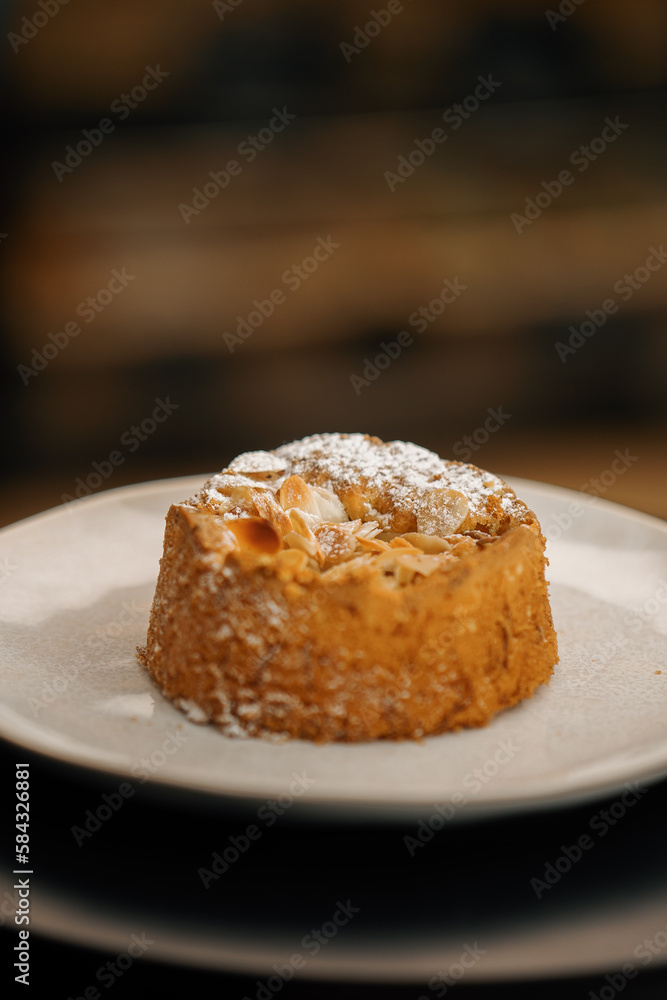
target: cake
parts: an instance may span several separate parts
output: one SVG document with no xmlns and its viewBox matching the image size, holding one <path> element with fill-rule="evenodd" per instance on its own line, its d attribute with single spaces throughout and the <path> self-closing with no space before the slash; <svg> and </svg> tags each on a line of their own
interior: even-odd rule
<svg viewBox="0 0 667 1000">
<path fill-rule="evenodd" d="M 145 644 L 138 655 L 163 693 L 196 722 L 214 722 L 226 736 L 305 739 L 320 742 L 412 739 L 487 724 L 495 714 L 529 697 L 550 679 L 558 654 L 545 577 L 544 539 L 536 516 L 501 478 L 468 464 L 446 460 L 423 448 L 403 441 L 384 442 L 366 434 L 317 434 L 272 450 L 242 453 L 187 501 L 172 505 L 167 515 L 163 554 Z"/>
</svg>

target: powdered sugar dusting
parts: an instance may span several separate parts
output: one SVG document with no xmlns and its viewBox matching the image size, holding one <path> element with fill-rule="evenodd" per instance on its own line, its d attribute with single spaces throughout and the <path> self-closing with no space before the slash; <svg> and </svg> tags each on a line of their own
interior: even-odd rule
<svg viewBox="0 0 667 1000">
<path fill-rule="evenodd" d="M 230 472 L 239 473 L 246 475 L 254 475 L 266 473 L 279 473 L 284 471 L 285 464 L 275 452 L 257 451 L 243 454 L 234 459 L 228 468 Z"/>
<path fill-rule="evenodd" d="M 280 447 L 271 452 L 255 452 L 237 457 L 226 470 L 210 479 L 197 499 L 207 506 L 219 505 L 227 493 L 227 503 L 218 508 L 222 517 L 239 517 L 246 513 L 242 505 L 228 503 L 230 485 L 251 485 L 245 477 L 249 471 L 254 477 L 266 471 L 267 476 L 261 487 L 277 492 L 288 475 L 299 475 L 307 482 L 323 486 L 340 496 L 356 488 L 365 498 L 361 510 L 353 515 L 388 526 L 392 516 L 386 511 L 420 514 L 428 521 L 437 491 L 452 490 L 461 494 L 468 502 L 470 528 L 498 522 L 499 514 L 522 520 L 527 508 L 499 477 L 471 465 L 443 459 L 434 452 L 412 443 L 401 441 L 384 442 L 361 433 L 342 434 L 327 433 L 313 435 Z M 488 506 L 491 498 L 495 498 L 495 506 Z"/>
</svg>

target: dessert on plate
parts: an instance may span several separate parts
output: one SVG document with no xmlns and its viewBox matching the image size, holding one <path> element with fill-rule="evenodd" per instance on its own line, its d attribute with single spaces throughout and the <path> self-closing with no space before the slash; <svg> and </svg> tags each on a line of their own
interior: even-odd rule
<svg viewBox="0 0 667 1000">
<path fill-rule="evenodd" d="M 382 441 L 366 434 L 317 434 L 281 447 L 239 455 L 189 500 L 172 505 L 167 515 L 163 552 L 145 646 L 138 655 L 164 693 L 195 722 L 215 722 L 226 735 L 335 741 L 416 738 L 488 723 L 496 713 L 529 697 L 551 676 L 558 654 L 545 577 L 545 541 L 536 517 L 503 480 L 474 466 L 447 460 L 413 443 Z"/>
</svg>

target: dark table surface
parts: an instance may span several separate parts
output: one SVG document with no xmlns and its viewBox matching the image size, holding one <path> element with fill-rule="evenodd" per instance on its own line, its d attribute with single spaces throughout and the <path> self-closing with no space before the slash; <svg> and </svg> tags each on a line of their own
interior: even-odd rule
<svg viewBox="0 0 667 1000">
<path fill-rule="evenodd" d="M 470 824 L 452 824 L 423 851 L 410 858 L 401 843 L 406 830 L 399 824 L 312 822 L 299 815 L 283 820 L 205 893 L 194 874 L 231 835 L 240 836 L 247 827 L 248 816 L 211 798 L 159 793 L 146 784 L 93 836 L 77 844 L 71 830 L 92 805 L 117 788 L 118 780 L 60 765 L 1 742 L 3 813 L 14 813 L 14 763 L 30 761 L 32 907 L 39 918 L 40 891 L 67 901 L 83 900 L 89 908 L 127 920 L 128 933 L 150 931 L 150 918 L 171 911 L 177 921 L 219 921 L 221 912 L 238 914 L 239 928 L 320 927 L 334 900 L 353 898 L 379 934 L 412 913 L 417 927 L 449 910 L 473 940 L 476 930 L 483 932 L 486 913 L 506 904 L 516 920 L 537 919 L 536 900 L 523 891 L 527 873 L 542 870 L 545 858 L 556 857 L 562 843 L 573 843 L 603 802 Z M 165 996 L 204 995 L 246 998 L 293 997 L 435 998 L 451 993 L 454 986 L 429 988 L 427 981 L 394 984 L 321 981 L 307 978 L 308 970 L 266 994 L 267 973 L 243 974 L 151 959 L 150 948 L 120 974 L 104 972 L 119 954 L 47 938 L 33 931 L 31 938 L 31 983 L 44 985 L 52 997 L 102 996 L 114 985 L 118 995 L 134 996 L 156 988 Z M 667 781 L 655 784 L 566 880 L 548 906 L 571 905 L 617 907 L 623 891 L 665 876 L 664 825 L 667 818 Z M 485 1000 L 565 997 L 608 1000 L 619 994 L 630 1000 L 665 1000 L 667 993 L 667 948 L 632 978 L 619 977 L 619 969 L 598 970 L 586 976 L 526 980 L 518 968 L 514 979 L 502 982 L 457 982 L 455 996 Z M 2 864 L 3 877 L 13 872 L 13 837 L 8 837 Z M 11 908 L 3 904 L 3 931 L 14 929 Z M 10 953 L 15 935 L 3 933 L 3 955 Z M 6 963 L 2 980 L 13 986 Z"/>
</svg>

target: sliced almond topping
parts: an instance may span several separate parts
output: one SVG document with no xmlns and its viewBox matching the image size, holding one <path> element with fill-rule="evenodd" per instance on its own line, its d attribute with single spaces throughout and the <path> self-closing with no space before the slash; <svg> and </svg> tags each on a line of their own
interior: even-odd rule
<svg viewBox="0 0 667 1000">
<path fill-rule="evenodd" d="M 394 574 L 396 581 L 399 585 L 409 585 L 417 574 L 417 571 L 409 565 L 402 563 L 398 563 L 395 567 Z"/>
<path fill-rule="evenodd" d="M 389 543 L 391 548 L 407 550 L 418 554 L 422 552 L 422 550 L 414 545 L 403 536 L 396 536 Z"/>
<path fill-rule="evenodd" d="M 231 510 L 233 506 L 233 502 L 231 498 L 226 496 L 220 496 L 219 500 L 213 501 L 215 513 L 221 515 Z"/>
<path fill-rule="evenodd" d="M 287 512 L 293 529 L 284 536 L 285 544 L 305 551 L 321 565 L 324 563 L 325 556 L 311 527 L 312 516 L 294 507 Z"/>
<path fill-rule="evenodd" d="M 315 517 L 321 522 L 340 523 L 350 520 L 343 505 L 334 492 L 320 487 L 313 487 L 306 483 L 300 476 L 292 475 L 285 480 L 280 489 L 280 503 L 285 510 L 297 508 Z"/>
<path fill-rule="evenodd" d="M 244 474 L 238 473 L 225 472 L 215 477 L 213 484 L 213 488 L 220 494 L 224 496 L 234 496 L 235 494 L 246 496 L 249 490 L 256 489 L 268 490 L 272 488 L 269 482 L 264 483 Z"/>
<path fill-rule="evenodd" d="M 216 519 L 216 521 L 219 533 L 219 540 L 223 547 L 233 549 L 238 546 L 238 540 L 234 532 L 230 530 L 226 522 Z"/>
<path fill-rule="evenodd" d="M 366 551 L 381 552 L 389 551 L 390 547 L 388 543 L 376 540 L 375 539 L 357 535 L 356 538 L 357 543 Z"/>
<path fill-rule="evenodd" d="M 436 489 L 427 492 L 419 504 L 417 511 L 417 517 L 418 529 L 421 534 L 442 536 L 456 532 L 464 522 L 468 514 L 468 503 L 464 495 L 452 489 Z"/>
<path fill-rule="evenodd" d="M 377 557 L 377 562 L 384 572 L 394 573 L 398 583 L 409 583 L 417 573 L 426 577 L 440 567 L 441 563 L 436 557 L 421 555 L 415 555 L 407 551 L 403 552 L 395 549 L 390 549 L 386 553 Z"/>
<path fill-rule="evenodd" d="M 444 539 L 436 535 L 429 535 L 416 533 L 408 533 L 401 537 L 410 544 L 416 547 L 426 554 L 435 554 L 450 551 L 452 547 L 451 544 Z"/>
<path fill-rule="evenodd" d="M 284 510 L 288 510 L 292 508 L 297 508 L 312 514 L 316 514 L 316 507 L 309 485 L 299 476 L 295 475 L 291 475 L 282 483 L 279 493 L 279 497 L 280 503 Z"/>
<path fill-rule="evenodd" d="M 314 527 L 314 533 L 324 555 L 326 561 L 332 563 L 350 558 L 356 549 L 356 539 L 353 534 L 348 528 L 348 524 L 343 525 L 337 524 L 322 524 Z"/>
<path fill-rule="evenodd" d="M 363 553 L 357 555 L 350 560 L 335 564 L 325 570 L 323 574 L 330 581 L 337 581 L 339 578 L 343 580 L 347 579 L 363 566 L 371 564 L 377 557 L 369 553 Z"/>
<path fill-rule="evenodd" d="M 205 549 L 224 559 L 228 553 L 238 547 L 238 542 L 233 532 L 229 530 L 223 518 L 218 516 L 208 516 L 198 511 L 186 511 L 185 516 L 186 522 L 192 527 L 201 541 Z"/>
<path fill-rule="evenodd" d="M 358 538 L 373 538 L 382 531 L 381 527 L 377 521 L 368 521 L 366 522 L 362 522 L 361 526 L 357 529 L 355 529 L 355 533 Z"/>
<path fill-rule="evenodd" d="M 255 489 L 251 491 L 251 498 L 259 515 L 271 521 L 278 530 L 283 535 L 292 530 L 292 524 L 290 519 L 279 504 L 275 500 L 270 490 L 265 490 Z"/>
<path fill-rule="evenodd" d="M 312 558 L 316 558 L 321 551 L 316 541 L 310 539 L 295 531 L 291 531 L 284 536 L 283 542 L 292 548 L 297 549 L 305 553 Z"/>
<path fill-rule="evenodd" d="M 280 551 L 276 557 L 276 571 L 282 576 L 286 574 L 290 578 L 303 570 L 308 562 L 308 553 L 303 550 L 295 548 L 288 548 Z"/>
<path fill-rule="evenodd" d="M 329 490 L 319 487 L 310 487 L 317 508 L 317 512 L 321 520 L 330 523 L 340 523 L 347 522 L 349 518 L 344 506 L 336 494 Z"/>
<path fill-rule="evenodd" d="M 272 523 L 264 517 L 250 517 L 229 520 L 225 522 L 227 527 L 235 536 L 241 547 L 258 553 L 273 554 L 279 551 L 283 547 L 280 535 Z"/>
<path fill-rule="evenodd" d="M 232 476 L 228 477 L 221 477 L 222 481 L 226 478 L 230 481 L 216 484 L 216 489 L 219 500 L 219 505 L 216 501 L 216 507 L 220 512 L 233 511 L 237 512 L 241 510 L 250 514 L 255 514 L 255 505 L 252 498 L 254 492 L 270 492 L 268 488 L 264 489 L 252 480 L 245 480 L 239 476 Z"/>
<path fill-rule="evenodd" d="M 230 489 L 228 494 L 225 495 L 232 501 L 232 508 L 235 507 L 248 508 L 252 502 L 251 499 L 251 491 L 250 487 L 235 487 Z"/>
<path fill-rule="evenodd" d="M 423 555 L 415 556 L 409 553 L 400 553 L 396 555 L 401 565 L 410 567 L 414 572 L 425 576 L 429 576 L 443 564 L 436 558 Z"/>
<path fill-rule="evenodd" d="M 317 523 L 312 515 L 297 508 L 292 508 L 287 511 L 287 516 L 290 521 L 291 529 L 314 542 L 316 541 L 313 528 Z"/>
</svg>

